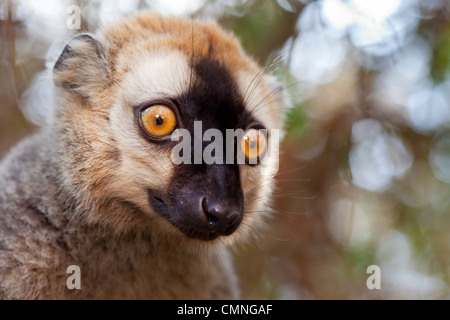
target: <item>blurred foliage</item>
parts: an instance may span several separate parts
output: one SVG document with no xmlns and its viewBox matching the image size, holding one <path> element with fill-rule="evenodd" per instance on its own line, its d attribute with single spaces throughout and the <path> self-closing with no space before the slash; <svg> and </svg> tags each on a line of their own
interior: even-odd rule
<svg viewBox="0 0 450 320">
<path fill-rule="evenodd" d="M 296 137 L 301 135 L 305 131 L 306 119 L 306 115 L 302 109 L 301 105 L 297 105 L 287 111 L 286 118 L 285 127 L 284 131 L 285 130 L 287 135 Z"/>
<path fill-rule="evenodd" d="M 446 28 L 437 34 L 436 44 L 435 45 L 433 55 L 433 62 L 431 68 L 431 73 L 433 77 L 437 82 L 441 82 L 450 76 L 450 26 L 446 26 Z"/>
<path fill-rule="evenodd" d="M 109 1 L 76 1 L 83 13 L 82 30 L 92 31 L 98 26 L 137 8 L 153 8 L 159 11 L 218 19 L 220 23 L 239 37 L 247 51 L 264 66 L 269 66 L 281 53 L 282 59 L 266 72 L 277 76 L 287 89 L 294 105 L 287 111 L 286 136 L 278 176 L 278 187 L 274 197 L 275 214 L 268 230 L 260 233 L 257 242 L 236 250 L 236 262 L 245 298 L 294 299 L 361 299 L 400 298 L 405 299 L 450 298 L 450 81 L 450 3 L 445 0 L 329 0 L 313 1 L 285 0 Z M 0 3 L 1 45 L 0 85 L 2 106 L 0 110 L 0 152 L 4 153 L 13 144 L 32 130 L 19 111 L 19 98 L 38 70 L 43 68 L 47 50 L 56 40 L 65 41 L 72 35 L 64 26 L 65 10 L 71 1 L 40 1 L 38 6 L 27 0 L 17 0 Z M 374 263 L 382 269 L 382 290 L 368 290 L 366 268 Z"/>
</svg>

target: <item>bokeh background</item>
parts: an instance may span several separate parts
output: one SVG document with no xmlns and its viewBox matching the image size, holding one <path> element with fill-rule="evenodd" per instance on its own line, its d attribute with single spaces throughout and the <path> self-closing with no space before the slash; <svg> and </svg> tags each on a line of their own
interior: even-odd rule
<svg viewBox="0 0 450 320">
<path fill-rule="evenodd" d="M 235 250 L 235 259 L 245 299 L 450 299 L 450 1 L 446 0 L 269 0 L 120 1 L 116 0 L 77 1 L 61 0 L 0 0 L 0 158 L 15 142 L 37 129 L 25 117 L 28 101 L 39 102 L 39 87 L 35 86 L 37 75 L 46 67 L 61 47 L 76 31 L 66 28 L 67 8 L 73 4 L 80 6 L 82 15 L 81 31 L 90 31 L 137 9 L 150 8 L 167 14 L 188 15 L 217 19 L 222 26 L 235 32 L 249 53 L 264 67 L 281 54 L 281 59 L 266 71 L 277 76 L 291 95 L 293 106 L 288 112 L 274 207 L 276 211 L 267 231 L 260 233 L 258 240 Z M 381 290 L 368 290 L 366 268 L 377 264 L 381 269 Z"/>
</svg>

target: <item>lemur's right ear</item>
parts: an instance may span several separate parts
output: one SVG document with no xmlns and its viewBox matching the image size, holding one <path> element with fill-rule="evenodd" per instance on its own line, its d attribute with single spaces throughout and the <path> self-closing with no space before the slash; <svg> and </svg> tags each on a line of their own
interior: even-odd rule
<svg viewBox="0 0 450 320">
<path fill-rule="evenodd" d="M 62 87 L 72 92 L 77 95 L 88 98 L 102 86 L 106 84 L 110 76 L 110 70 L 104 49 L 100 42 L 93 37 L 95 36 L 88 34 L 80 34 L 71 39 L 64 49 L 56 63 L 53 70 L 54 76 L 54 81 L 57 86 Z"/>
</svg>

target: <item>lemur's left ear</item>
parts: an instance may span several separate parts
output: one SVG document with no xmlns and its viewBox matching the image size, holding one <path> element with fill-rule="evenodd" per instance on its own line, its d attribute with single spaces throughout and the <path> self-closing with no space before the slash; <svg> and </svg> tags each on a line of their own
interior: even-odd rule
<svg viewBox="0 0 450 320">
<path fill-rule="evenodd" d="M 80 34 L 71 39 L 64 49 L 56 63 L 53 70 L 53 76 L 56 86 L 62 87 L 72 92 L 77 95 L 88 98 L 102 85 L 106 84 L 110 76 L 110 69 L 104 48 L 100 42 L 91 34 Z"/>
</svg>

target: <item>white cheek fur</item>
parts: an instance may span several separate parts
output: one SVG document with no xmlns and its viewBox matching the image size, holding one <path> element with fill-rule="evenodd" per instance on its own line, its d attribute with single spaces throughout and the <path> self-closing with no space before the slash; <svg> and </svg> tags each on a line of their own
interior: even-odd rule
<svg viewBox="0 0 450 320">
<path fill-rule="evenodd" d="M 124 190 L 128 190 L 128 199 L 142 206 L 147 202 L 145 190 L 151 187 L 157 187 L 154 183 L 168 180 L 168 176 L 173 166 L 168 155 L 155 148 L 153 151 L 153 145 L 141 137 L 135 119 L 134 107 L 151 100 L 164 97 L 175 97 L 188 90 L 190 71 L 186 57 L 181 52 L 173 50 L 143 57 L 135 61 L 123 80 L 115 98 L 115 102 L 110 111 L 111 130 L 122 154 L 122 163 L 114 181 L 109 187 L 113 193 L 120 194 Z M 162 184 L 158 188 L 165 188 Z"/>
<path fill-rule="evenodd" d="M 166 181 L 158 178 L 167 176 L 173 166 L 169 157 L 156 149 L 152 152 L 152 145 L 141 137 L 135 119 L 134 107 L 151 100 L 166 97 L 175 97 L 188 90 L 190 71 L 187 59 L 183 53 L 173 50 L 154 54 L 150 54 L 132 63 L 130 70 L 122 81 L 110 114 L 112 132 L 123 153 L 121 172 L 117 176 L 128 177 L 124 180 L 116 182 L 117 192 L 124 189 L 134 190 L 134 201 L 142 193 L 135 189 L 140 186 L 152 187 L 156 181 Z"/>
</svg>

